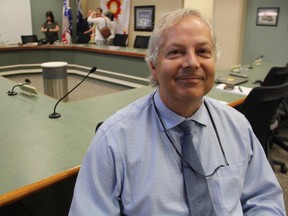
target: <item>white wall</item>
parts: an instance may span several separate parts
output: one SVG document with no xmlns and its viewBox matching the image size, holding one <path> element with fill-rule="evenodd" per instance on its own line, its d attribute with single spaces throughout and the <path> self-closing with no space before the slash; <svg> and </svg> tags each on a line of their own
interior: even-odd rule
<svg viewBox="0 0 288 216">
<path fill-rule="evenodd" d="M 31 10 L 30 4 L 30 0 L 7 0 L 9 1 L 0 0 L 0 21 L 1 19 L 0 26 L 0 42 L 16 43 L 21 42 L 21 35 L 31 35 L 32 33 Z"/>
<path fill-rule="evenodd" d="M 210 22 L 212 22 L 213 14 L 213 12 L 214 0 L 184 0 L 184 8 L 191 8 L 199 10 L 203 16 L 204 15 Z"/>
<path fill-rule="evenodd" d="M 221 57 L 217 63 L 217 69 L 229 69 L 232 65 L 236 65 L 241 63 L 243 48 L 245 20 L 246 14 L 247 0 L 214 0 L 214 4 L 213 25 L 215 33 L 221 53 Z"/>
<path fill-rule="evenodd" d="M 246 5 L 248 0 L 184 0 L 184 7 L 188 7 L 193 8 L 198 10 L 209 20 L 213 27 L 216 35 L 221 55 L 217 63 L 217 69 L 223 69 L 227 70 L 233 65 L 240 64 L 242 55 L 243 47 L 244 29 L 246 13 Z"/>
</svg>

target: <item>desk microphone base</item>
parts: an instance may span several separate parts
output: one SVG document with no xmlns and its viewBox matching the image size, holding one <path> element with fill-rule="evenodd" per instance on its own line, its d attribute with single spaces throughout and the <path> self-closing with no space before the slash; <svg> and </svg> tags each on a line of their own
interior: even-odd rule
<svg viewBox="0 0 288 216">
<path fill-rule="evenodd" d="M 17 95 L 17 92 L 12 91 L 8 91 L 7 93 L 9 96 L 13 96 Z"/>
<path fill-rule="evenodd" d="M 49 113 L 49 118 L 55 119 L 56 118 L 60 118 L 61 116 L 61 114 L 59 113 L 54 112 L 50 114 Z"/>
</svg>

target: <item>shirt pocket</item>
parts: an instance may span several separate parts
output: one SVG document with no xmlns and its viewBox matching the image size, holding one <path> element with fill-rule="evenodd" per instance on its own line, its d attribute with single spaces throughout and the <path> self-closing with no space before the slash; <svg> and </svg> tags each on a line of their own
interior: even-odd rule
<svg viewBox="0 0 288 216">
<path fill-rule="evenodd" d="M 231 165 L 226 167 L 220 168 L 217 172 L 217 186 L 218 184 L 220 190 L 220 194 L 222 202 L 221 206 L 225 208 L 226 213 L 229 215 L 243 215 L 242 213 L 242 209 L 240 199 L 242 194 L 245 174 L 245 165 L 243 164 L 239 164 L 235 165 Z"/>
</svg>

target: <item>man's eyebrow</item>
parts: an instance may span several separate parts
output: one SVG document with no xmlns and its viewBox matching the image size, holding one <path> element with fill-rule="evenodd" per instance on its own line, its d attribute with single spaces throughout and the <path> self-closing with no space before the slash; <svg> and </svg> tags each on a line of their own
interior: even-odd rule
<svg viewBox="0 0 288 216">
<path fill-rule="evenodd" d="M 166 51 L 167 48 L 174 47 L 184 47 L 185 45 L 178 43 L 172 43 L 168 45 L 165 49 Z"/>
<path fill-rule="evenodd" d="M 207 40 L 203 41 L 201 41 L 196 43 L 197 46 L 209 45 L 210 47 L 210 44 L 213 48 L 213 43 L 211 41 Z M 173 42 L 167 46 L 167 48 L 175 46 L 176 47 L 182 47 L 186 46 L 186 44 L 176 43 L 178 42 Z"/>
<path fill-rule="evenodd" d="M 210 45 L 213 46 L 213 42 L 209 40 L 204 40 L 197 42 L 196 45 L 199 46 L 209 45 L 210 47 Z"/>
<path fill-rule="evenodd" d="M 178 48 L 183 48 L 187 45 L 185 44 L 174 42 L 172 42 L 172 43 L 166 46 L 164 49 L 163 45 L 161 50 L 165 52 L 166 51 L 172 47 L 173 49 L 173 47 Z M 213 48 L 214 45 L 213 44 L 210 40 L 202 40 L 204 41 L 199 41 L 201 42 L 197 43 L 196 44 L 197 47 L 206 46 L 208 45 L 209 47 Z"/>
</svg>

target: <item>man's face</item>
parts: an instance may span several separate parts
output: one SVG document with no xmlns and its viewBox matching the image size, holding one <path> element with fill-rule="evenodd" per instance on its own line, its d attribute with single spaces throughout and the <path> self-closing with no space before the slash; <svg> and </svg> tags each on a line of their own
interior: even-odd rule
<svg viewBox="0 0 288 216">
<path fill-rule="evenodd" d="M 151 64 L 150 66 L 153 78 L 159 82 L 159 90 L 161 98 L 166 105 L 191 101 L 201 103 L 202 97 L 210 91 L 214 82 L 214 74 L 216 59 L 213 41 L 210 29 L 204 21 L 194 16 L 189 16 L 184 18 L 178 23 L 164 32 L 162 39 L 163 43 L 159 51 L 157 65 L 155 66 Z"/>
</svg>

